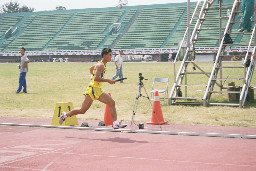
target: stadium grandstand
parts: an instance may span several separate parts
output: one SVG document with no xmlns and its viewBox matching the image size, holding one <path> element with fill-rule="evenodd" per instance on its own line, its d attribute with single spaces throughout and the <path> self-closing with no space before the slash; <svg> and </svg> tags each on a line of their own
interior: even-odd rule
<svg viewBox="0 0 256 171">
<path fill-rule="evenodd" d="M 0 16 L 0 56 L 11 56 L 19 51 L 20 47 L 26 47 L 27 51 L 34 51 L 33 56 L 39 53 L 42 55 L 51 53 L 55 55 L 60 52 L 66 52 L 70 55 L 74 54 L 80 55 L 88 51 L 92 51 L 97 52 L 104 47 L 116 49 L 127 49 L 126 53 L 134 54 L 147 53 L 174 53 L 178 47 L 179 41 L 182 39 L 187 27 L 187 3 L 170 3 L 168 4 L 136 6 L 125 6 L 121 8 L 117 7 L 93 9 L 62 10 L 35 12 L 13 13 L 5 13 Z M 210 40 L 201 41 L 196 44 L 196 48 L 201 49 L 213 49 L 218 47 L 218 40 L 212 40 L 220 35 L 218 30 L 209 32 L 207 29 L 201 31 L 200 36 L 206 36 Z M 250 37 L 247 35 L 230 35 L 235 43 L 248 42 Z M 233 0 L 223 0 L 223 6 L 232 5 Z M 191 16 L 196 5 L 196 2 L 191 2 L 190 10 Z M 218 20 L 214 21 L 206 21 L 205 25 L 211 25 L 218 24 Z M 218 16 L 218 10 L 209 14 L 210 17 Z M 239 23 L 231 28 L 237 30 L 239 27 Z M 227 10 L 223 9 L 223 14 L 227 15 Z M 219 6 L 217 0 L 215 6 Z M 196 23 L 192 23 L 191 27 Z"/>
</svg>

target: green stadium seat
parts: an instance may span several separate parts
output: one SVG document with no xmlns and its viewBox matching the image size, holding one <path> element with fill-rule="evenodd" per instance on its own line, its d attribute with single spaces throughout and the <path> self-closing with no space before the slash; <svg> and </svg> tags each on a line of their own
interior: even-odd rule
<svg viewBox="0 0 256 171">
<path fill-rule="evenodd" d="M 105 47 L 120 49 L 141 48 L 178 48 L 178 42 L 182 39 L 187 26 L 186 3 L 170 3 L 170 4 L 138 6 L 119 8 L 88 9 L 57 11 L 52 11 L 10 14 L 6 14 L 0 18 L 1 27 L 0 28 L 0 51 L 17 51 L 22 45 L 30 50 L 93 50 Z M 199 38 L 207 37 L 212 38 L 220 37 L 218 30 L 202 30 L 199 35 Z M 218 44 L 218 40 L 206 40 L 196 43 L 196 47 L 214 47 Z M 17 34 L 14 37 L 4 38 L 4 34 L 9 28 L 15 26 L 19 26 Z M 121 23 L 121 28 L 117 33 L 113 34 L 109 33 L 108 29 L 112 24 L 117 22 Z M 250 36 L 244 33 L 238 40 L 236 35 L 231 35 L 232 39 L 245 43 L 249 42 Z M 205 21 L 203 25 L 204 29 L 213 25 L 218 25 L 219 20 L 213 20 L 209 21 Z M 208 12 L 207 17 L 216 17 L 219 15 L 217 10 Z M 223 4 L 223 7 L 230 6 L 232 2 Z M 190 16 L 196 3 L 192 3 Z M 233 31 L 238 29 L 238 25 L 234 25 Z M 226 8 L 221 12 L 226 15 Z M 222 21 L 224 28 L 227 21 Z M 193 28 L 195 22 L 193 22 L 191 27 Z M 217 7 L 217 3 L 212 6 Z"/>
</svg>

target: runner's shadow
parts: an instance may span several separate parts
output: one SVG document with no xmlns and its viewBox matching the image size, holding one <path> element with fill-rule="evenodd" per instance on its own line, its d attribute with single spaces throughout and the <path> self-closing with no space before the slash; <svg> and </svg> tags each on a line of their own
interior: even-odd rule
<svg viewBox="0 0 256 171">
<path fill-rule="evenodd" d="M 91 139 L 93 140 L 106 141 L 110 141 L 120 143 L 148 143 L 148 141 L 140 141 L 134 140 L 127 138 L 113 137 L 115 138 L 101 139 Z"/>
<path fill-rule="evenodd" d="M 148 143 L 148 141 L 140 141 L 134 140 L 127 138 L 113 137 L 115 138 L 101 139 L 95 139 L 83 138 L 76 138 L 78 139 L 84 139 L 98 141 L 108 141 L 120 143 Z M 75 138 L 77 137 L 65 137 L 68 138 Z"/>
</svg>

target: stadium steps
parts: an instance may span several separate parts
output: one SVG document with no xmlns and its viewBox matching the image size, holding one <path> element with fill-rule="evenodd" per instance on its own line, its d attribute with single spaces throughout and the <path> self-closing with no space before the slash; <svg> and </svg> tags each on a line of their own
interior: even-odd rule
<svg viewBox="0 0 256 171">
<path fill-rule="evenodd" d="M 123 6 L 122 11 L 124 11 L 118 20 L 117 23 L 122 23 L 124 20 L 128 15 L 130 11 L 131 10 L 125 7 L 124 8 Z"/>
<path fill-rule="evenodd" d="M 118 37 L 116 39 L 113 43 L 112 48 L 115 48 L 118 43 L 119 43 L 122 38 L 127 32 L 133 24 L 138 16 L 139 16 L 144 7 L 145 6 L 141 6 L 143 7 L 136 11 L 136 12 L 129 21 L 130 21 L 128 26 L 126 30 Z"/>
<path fill-rule="evenodd" d="M 117 22 L 119 18 L 123 11 L 116 8 L 112 8 L 112 10 L 106 11 L 101 10 L 97 11 L 93 11 L 79 12 L 76 14 L 72 20 L 64 29 L 51 43 L 48 48 L 53 48 L 67 50 L 71 50 L 70 46 L 71 47 L 77 50 L 92 49 L 96 49 L 99 45 L 104 39 L 106 35 L 106 30 L 111 23 L 113 23 Z"/>
<path fill-rule="evenodd" d="M 1 16 L 1 20 L 0 35 L 2 35 L 1 37 L 0 44 L 1 50 L 0 48 L 1 52 L 2 50 L 3 52 L 6 47 L 6 44 L 3 44 L 8 40 L 5 37 L 5 33 L 10 27 L 14 27 L 17 26 L 20 21 L 22 21 L 22 17 L 23 19 L 24 15 L 16 15 L 12 16 L 9 14 L 3 14 L 5 15 Z M 12 37 L 11 39 L 13 39 Z"/>
<path fill-rule="evenodd" d="M 117 7 L 112 8 L 92 9 L 67 10 L 63 11 L 49 11 L 5 14 L 3 20 L 0 18 L 1 27 L 0 28 L 0 52 L 6 47 L 5 51 L 16 51 L 17 47 L 24 46 L 28 47 L 28 50 L 71 50 L 96 49 L 101 46 L 102 41 L 104 47 L 127 48 L 158 48 L 162 47 L 177 48 L 179 40 L 181 40 L 186 29 L 186 15 L 182 16 L 186 7 L 186 3 L 169 3 L 171 4 L 149 5 L 145 5 L 143 9 L 131 26 L 130 24 L 142 6 L 125 6 L 121 10 Z M 195 47 L 216 47 L 220 41 L 212 39 L 218 37 L 218 30 L 201 30 L 197 42 Z M 237 43 L 246 44 L 250 38 L 250 34 L 236 33 L 238 31 L 233 29 L 235 25 L 238 29 L 240 22 L 238 18 L 233 22 L 231 38 L 235 41 L 232 48 L 236 46 Z M 73 13 L 77 13 L 70 23 L 75 24 L 72 26 L 69 24 L 65 25 L 62 31 L 58 33 L 61 27 L 59 22 L 51 18 L 57 13 L 63 13 L 68 14 Z M 14 38 L 7 40 L 3 37 L 4 32 L 11 26 L 15 25 L 19 19 L 25 15 L 29 17 L 23 22 Z M 122 21 L 122 27 L 118 34 L 114 34 L 106 38 L 106 30 L 109 24 Z M 213 18 L 210 20 L 204 20 L 207 29 L 209 26 L 218 24 L 218 19 L 214 19 L 218 13 L 217 6 L 212 7 L 216 9 L 209 9 L 209 15 L 205 18 Z M 113 17 L 104 21 L 104 15 L 105 13 Z M 222 12 L 226 15 L 227 8 L 225 4 Z M 224 4 L 229 3 L 231 0 L 223 0 Z M 46 14 L 49 18 L 39 18 Z M 225 25 L 227 17 L 221 22 Z M 46 23 L 48 28 L 44 27 L 41 23 Z M 203 40 L 206 35 L 210 40 Z M 195 3 L 191 1 L 191 8 Z M 55 27 L 57 22 L 58 28 Z M 123 14 L 122 10 L 126 11 Z M 177 23 L 180 18 L 180 23 Z"/>
<path fill-rule="evenodd" d="M 47 13 L 43 12 L 36 16 L 33 20 L 20 36 L 7 47 L 10 51 L 17 48 L 18 47 L 22 46 L 26 47 L 27 50 L 32 50 L 32 49 L 36 51 L 42 50 L 43 48 L 46 44 L 60 29 L 65 23 L 68 19 L 69 13 L 63 13 L 55 12 L 51 13 Z"/>
<path fill-rule="evenodd" d="M 98 49 L 102 49 L 104 46 L 106 41 L 111 37 L 110 34 L 106 33 L 105 32 L 105 37 L 104 38 L 99 44 L 97 48 Z M 110 28 L 111 24 L 107 27 L 106 26 L 106 30 L 108 30 Z"/>
<path fill-rule="evenodd" d="M 177 22 L 174 27 L 165 40 L 161 46 L 161 48 L 164 48 L 173 35 L 176 31 L 179 25 L 186 14 L 187 12 L 187 8 L 185 8 L 183 13 L 179 18 Z"/>
<path fill-rule="evenodd" d="M 105 37 L 102 42 L 101 42 L 97 48 L 98 49 L 102 49 L 103 47 L 107 47 L 104 45 L 107 45 L 108 48 L 111 48 L 111 44 L 109 44 L 109 38 L 111 42 L 112 40 L 113 42 L 113 37 L 115 37 L 109 34 L 109 29 L 113 23 L 111 23 L 107 28 L 106 26 L 106 30 L 104 32 L 106 36 Z M 122 9 L 123 13 L 122 14 L 118 20 L 117 23 L 121 23 L 121 27 L 117 34 L 115 35 L 119 35 L 122 34 L 124 29 L 126 26 L 126 24 L 123 24 L 123 21 L 127 16 L 130 10 L 129 10 L 124 7 Z"/>
<path fill-rule="evenodd" d="M 12 27 L 17 27 L 17 29 L 18 29 L 16 34 L 10 38 L 6 40 L 6 42 L 2 45 L 3 49 L 3 51 L 8 48 L 9 44 L 10 44 L 17 38 L 21 35 L 24 30 L 22 27 L 23 23 L 30 17 L 25 13 L 19 22 L 15 25 Z M 17 50 L 21 49 L 19 48 L 21 47 L 17 47 Z"/>
<path fill-rule="evenodd" d="M 175 17 L 180 16 L 183 14 L 185 7 L 183 6 L 171 7 L 173 6 L 159 6 L 158 8 L 154 8 L 147 6 L 141 11 L 141 12 L 127 32 L 118 43 L 118 45 L 114 47 L 118 49 L 123 48 L 150 48 L 161 47 L 161 46 L 166 39 L 170 33 L 172 28 L 174 27 L 176 22 Z"/>
<path fill-rule="evenodd" d="M 3 51 L 4 47 L 3 48 L 3 44 L 6 40 L 4 35 L 3 34 L 0 38 L 0 51 Z"/>
<path fill-rule="evenodd" d="M 43 50 L 47 49 L 51 42 L 62 32 L 66 25 L 68 25 L 76 13 L 73 13 L 68 20 L 56 34 L 56 35 L 49 40 L 43 48 L 42 50 Z"/>
<path fill-rule="evenodd" d="M 165 46 L 166 47 L 171 48 L 169 47 L 174 48 L 176 48 L 177 47 L 180 40 L 182 40 L 185 30 L 186 32 L 187 24 L 187 12 L 184 12 L 184 15 L 182 19 L 178 24 L 175 34 L 173 34 L 171 38 L 169 40 Z M 195 23 L 193 20 L 191 27 L 194 27 Z M 191 6 L 191 9 L 193 9 L 195 8 L 195 6 Z M 190 12 L 190 16 L 192 16 L 192 10 Z"/>
<path fill-rule="evenodd" d="M 125 7 L 126 11 L 127 14 L 122 16 L 125 17 L 119 20 L 122 20 L 122 27 L 120 29 L 119 33 L 114 34 L 113 33 L 110 37 L 105 43 L 104 45 L 110 48 L 113 48 L 116 43 L 121 39 L 121 37 L 125 32 L 128 28 L 130 24 L 136 15 L 138 10 L 139 9 L 131 8 L 128 13 L 128 11 L 127 7 Z"/>
</svg>

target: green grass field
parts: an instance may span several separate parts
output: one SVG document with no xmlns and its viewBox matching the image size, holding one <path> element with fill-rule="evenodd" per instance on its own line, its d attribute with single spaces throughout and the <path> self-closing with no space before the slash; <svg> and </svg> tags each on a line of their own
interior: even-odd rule
<svg viewBox="0 0 256 171">
<path fill-rule="evenodd" d="M 0 64 L 0 80 L 1 84 L 0 95 L 0 116 L 19 117 L 29 117 L 52 118 L 56 102 L 73 102 L 74 107 L 80 107 L 84 98 L 83 93 L 90 81 L 89 67 L 94 63 L 30 63 L 27 76 L 28 94 L 15 94 L 18 86 L 19 71 L 16 64 Z M 206 125 L 231 126 L 242 126 L 249 127 L 256 126 L 256 105 L 252 104 L 248 105 L 244 108 L 215 106 L 208 107 L 198 106 L 179 106 L 175 105 L 169 106 L 166 101 L 162 108 L 164 119 L 174 124 L 189 124 L 193 125 L 197 124 Z M 106 83 L 102 84 L 105 92 L 110 93 L 115 101 L 118 115 L 118 120 L 130 121 L 132 117 L 136 96 L 139 73 L 143 73 L 143 76 L 148 79 L 143 81 L 147 92 L 150 93 L 154 77 L 170 77 L 169 90 L 170 93 L 174 80 L 173 67 L 173 63 L 124 63 L 123 69 L 124 75 L 127 79 L 124 84 L 117 83 L 113 85 Z M 146 122 L 151 120 L 152 110 L 147 99 L 142 96 L 139 100 L 135 117 L 135 122 Z M 85 115 L 78 115 L 78 117 L 87 120 L 103 120 L 104 116 L 105 105 L 96 100 Z M 115 68 L 113 63 L 108 63 L 107 66 L 106 78 L 111 78 L 115 73 Z M 202 68 L 211 70 L 212 63 L 202 63 Z M 198 84 L 206 78 L 196 77 L 191 79 Z M 188 90 L 188 93 L 193 92 L 200 93 L 203 89 L 198 88 L 193 90 Z M 220 100 L 225 101 L 226 97 L 216 97 L 215 100 Z M 256 77 L 254 73 L 252 85 L 256 84 Z M 229 73 L 223 77 L 231 78 L 232 74 Z M 146 95 L 143 89 L 141 94 Z M 175 70 L 178 70 L 178 64 Z"/>
</svg>

